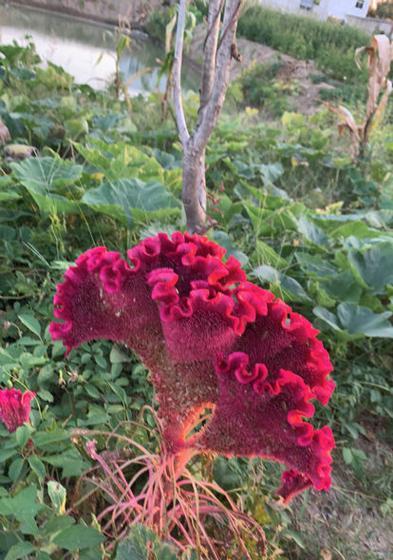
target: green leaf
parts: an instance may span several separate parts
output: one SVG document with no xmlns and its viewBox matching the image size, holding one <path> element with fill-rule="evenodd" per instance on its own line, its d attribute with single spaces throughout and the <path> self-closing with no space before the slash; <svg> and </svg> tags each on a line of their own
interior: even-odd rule
<svg viewBox="0 0 393 560">
<path fill-rule="evenodd" d="M 362 293 L 362 288 L 356 281 L 351 271 L 343 271 L 345 272 L 338 273 L 333 277 L 324 279 L 321 284 L 328 294 L 338 302 L 345 302 L 358 303 Z"/>
<path fill-rule="evenodd" d="M 227 459 L 223 457 L 219 457 L 214 461 L 213 472 L 214 479 L 219 485 L 219 486 L 226 490 L 233 490 L 236 488 L 240 488 L 243 484 L 244 474 L 239 467 L 239 462 L 235 459 Z"/>
<path fill-rule="evenodd" d="M 31 427 L 25 424 L 19 427 L 18 427 L 15 433 L 16 440 L 19 447 L 23 448 L 26 444 L 31 435 L 31 431 L 32 431 Z"/>
<path fill-rule="evenodd" d="M 252 271 L 252 275 L 253 275 L 263 282 L 268 282 L 281 288 L 283 298 L 291 301 L 310 302 L 311 299 L 301 285 L 294 279 L 282 273 L 270 266 L 260 266 Z"/>
<path fill-rule="evenodd" d="M 0 463 L 3 463 L 10 458 L 17 454 L 17 450 L 15 449 L 2 449 L 4 450 L 0 450 Z"/>
<path fill-rule="evenodd" d="M 53 466 L 57 467 L 62 468 L 62 477 L 78 476 L 88 467 L 88 463 L 84 459 L 76 448 L 71 448 L 61 453 L 49 456 L 42 457 L 43 461 Z"/>
<path fill-rule="evenodd" d="M 59 482 L 51 480 L 47 483 L 48 493 L 50 499 L 57 513 L 57 514 L 61 515 L 65 513 L 65 509 L 67 494 L 66 489 Z"/>
<path fill-rule="evenodd" d="M 24 542 L 19 542 L 11 547 L 8 552 L 4 559 L 5 560 L 19 560 L 28 557 L 28 555 L 34 551 L 35 547 L 29 542 L 23 541 Z"/>
<path fill-rule="evenodd" d="M 344 461 L 347 465 L 351 464 L 353 460 L 353 457 L 352 452 L 350 448 L 344 447 L 342 450 L 343 457 Z"/>
<path fill-rule="evenodd" d="M 51 432 L 38 432 L 34 434 L 32 438 L 35 445 L 39 448 L 45 450 L 55 447 L 57 446 L 53 445 L 70 439 L 70 433 L 65 430 L 61 429 L 57 429 Z"/>
<path fill-rule="evenodd" d="M 14 482 L 16 482 L 19 478 L 23 468 L 24 462 L 24 458 L 20 457 L 17 457 L 11 464 L 8 470 L 8 475 L 10 479 Z"/>
<path fill-rule="evenodd" d="M 177 556 L 174 550 L 168 545 L 161 542 L 156 534 L 151 529 L 139 524 L 131 528 L 129 536 L 118 545 L 116 553 L 115 560 L 146 560 L 149 556 L 154 557 L 160 560 L 176 560 Z"/>
<path fill-rule="evenodd" d="M 75 551 L 92 547 L 99 545 L 104 541 L 104 537 L 97 529 L 81 525 L 74 525 L 61 531 L 53 538 L 53 542 L 59 547 L 68 551 Z"/>
<path fill-rule="evenodd" d="M 29 464 L 31 468 L 35 473 L 39 479 L 40 480 L 41 480 L 45 477 L 46 473 L 45 465 L 44 464 L 36 455 L 31 455 L 28 459 Z"/>
<path fill-rule="evenodd" d="M 89 138 L 89 145 L 87 146 L 74 142 L 73 144 L 84 159 L 94 167 L 103 173 L 108 180 L 112 180 L 137 178 L 147 182 L 152 181 L 158 181 L 162 183 L 164 179 L 164 170 L 157 159 L 148 155 L 136 147 L 125 143 L 119 142 L 110 144 L 97 138 Z"/>
<path fill-rule="evenodd" d="M 22 314 L 18 315 L 19 320 L 24 324 L 25 328 L 26 327 L 37 336 L 40 337 L 41 335 L 41 327 L 39 321 L 32 316 L 33 315 L 25 314 Z"/>
<path fill-rule="evenodd" d="M 109 183 L 105 183 L 98 188 L 89 190 L 83 197 L 83 202 L 95 210 L 111 217 L 129 226 L 136 222 L 144 222 L 151 219 L 158 220 L 168 218 L 173 218 L 179 214 L 180 203 L 177 200 L 162 184 L 156 182 L 152 183 L 146 183 L 138 179 L 121 179 Z"/>
<path fill-rule="evenodd" d="M 335 314 L 320 306 L 316 306 L 313 310 L 314 315 L 320 319 L 334 330 L 338 332 L 343 332 L 340 326 L 339 325 L 337 318 Z"/>
<path fill-rule="evenodd" d="M 311 276 L 319 278 L 331 277 L 337 275 L 337 270 L 335 266 L 334 266 L 324 259 L 317 255 L 312 255 L 308 253 L 302 252 L 296 252 L 295 255 L 297 261 L 304 272 Z"/>
<path fill-rule="evenodd" d="M 385 294 L 387 284 L 393 284 L 393 243 L 388 242 L 384 243 L 379 243 L 369 249 L 362 251 L 349 251 L 348 258 L 354 272 L 360 279 L 364 287 L 368 287 L 372 289 L 372 294 Z"/>
<path fill-rule="evenodd" d="M 340 303 L 337 308 L 337 315 L 320 306 L 313 309 L 314 314 L 334 330 L 340 333 L 347 339 L 355 339 L 364 336 L 382 338 L 393 338 L 393 326 L 389 320 L 392 315 L 392 312 L 377 313 L 373 313 L 370 309 L 350 303 Z"/>
<path fill-rule="evenodd" d="M 37 491 L 36 486 L 32 485 L 27 488 L 23 489 L 19 493 L 12 497 L 4 497 L 0 499 L 0 515 L 10 516 L 15 518 L 20 524 L 20 531 L 25 534 L 37 534 L 38 528 L 35 520 L 35 516 L 46 507 L 45 506 L 36 502 L 37 496 Z"/>
<path fill-rule="evenodd" d="M 297 229 L 307 240 L 315 245 L 320 246 L 328 246 L 328 238 L 322 230 L 311 221 L 302 216 L 297 223 Z"/>
<path fill-rule="evenodd" d="M 226 232 L 222 231 L 214 231 L 212 236 L 214 240 L 225 248 L 227 252 L 225 257 L 229 257 L 231 255 L 235 257 L 243 266 L 247 264 L 248 260 L 248 256 L 244 253 L 235 245 Z"/>
<path fill-rule="evenodd" d="M 49 536 L 51 540 L 61 531 L 75 524 L 75 519 L 70 516 L 66 516 L 54 516 L 49 519 L 45 525 L 42 530 L 44 534 Z"/>
<path fill-rule="evenodd" d="M 82 174 L 83 167 L 72 162 L 63 160 L 59 158 L 43 157 L 45 158 L 30 158 L 18 163 L 11 164 L 14 176 L 28 191 L 39 207 L 41 211 L 48 213 L 59 212 L 76 212 L 79 208 L 79 204 L 71 198 L 75 198 L 75 190 L 74 186 L 75 182 L 79 180 Z"/>
<path fill-rule="evenodd" d="M 131 360 L 130 356 L 128 355 L 123 351 L 118 346 L 114 345 L 111 350 L 109 358 L 111 363 L 113 364 L 117 364 L 121 363 L 130 362 Z"/>
<path fill-rule="evenodd" d="M 389 320 L 392 315 L 392 312 L 374 313 L 370 310 L 368 308 L 349 303 L 341 303 L 337 309 L 337 314 L 341 324 L 350 334 L 362 334 L 369 337 L 389 338 L 393 338 L 393 326 Z"/>
<path fill-rule="evenodd" d="M 0 191 L 0 202 L 4 202 L 12 200 L 17 200 L 21 198 L 21 196 L 17 193 L 13 191 L 6 192 L 2 191 Z"/>
</svg>

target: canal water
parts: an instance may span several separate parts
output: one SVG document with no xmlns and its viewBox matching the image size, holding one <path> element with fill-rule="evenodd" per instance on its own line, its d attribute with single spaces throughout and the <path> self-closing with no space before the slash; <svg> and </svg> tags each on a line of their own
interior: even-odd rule
<svg viewBox="0 0 393 560">
<path fill-rule="evenodd" d="M 62 67 L 73 76 L 78 83 L 87 83 L 95 88 L 102 89 L 113 80 L 115 69 L 115 29 L 93 24 L 80 19 L 22 7 L 15 7 L 0 3 L 0 43 L 7 44 L 16 41 L 20 44 L 26 44 L 28 40 L 25 36 L 30 36 L 35 44 L 38 53 L 44 62 L 49 61 Z M 121 72 L 128 86 L 130 94 L 133 95 L 165 89 L 165 77 L 159 78 L 160 61 L 164 55 L 162 48 L 141 32 L 133 32 L 130 49 L 123 54 L 120 63 Z M 183 89 L 196 89 L 198 81 L 196 70 L 184 68 Z"/>
</svg>

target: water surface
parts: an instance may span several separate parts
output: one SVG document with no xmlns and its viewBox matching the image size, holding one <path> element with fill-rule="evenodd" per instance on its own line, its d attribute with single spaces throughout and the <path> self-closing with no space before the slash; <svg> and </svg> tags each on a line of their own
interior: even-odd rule
<svg viewBox="0 0 393 560">
<path fill-rule="evenodd" d="M 93 87 L 101 89 L 113 80 L 115 69 L 115 33 L 113 28 L 93 24 L 80 19 L 32 9 L 24 7 L 17 7 L 0 4 L 0 43 L 7 44 L 16 41 L 20 44 L 27 44 L 26 35 L 31 36 L 38 52 L 43 61 L 49 61 L 62 67 L 73 76 L 78 83 L 87 83 Z M 132 95 L 149 91 L 165 90 L 165 78 L 159 79 L 159 61 L 164 56 L 163 49 L 141 32 L 132 32 L 131 47 L 121 58 L 120 69 Z M 196 72 L 186 68 L 183 77 L 183 86 L 187 89 L 197 89 L 197 77 Z"/>
</svg>

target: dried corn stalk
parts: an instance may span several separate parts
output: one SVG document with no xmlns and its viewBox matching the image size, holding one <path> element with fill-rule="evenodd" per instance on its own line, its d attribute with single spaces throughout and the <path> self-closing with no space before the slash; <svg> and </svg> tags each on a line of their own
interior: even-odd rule
<svg viewBox="0 0 393 560">
<path fill-rule="evenodd" d="M 351 112 L 344 106 L 336 107 L 330 104 L 326 104 L 330 110 L 339 116 L 340 121 L 338 127 L 341 134 L 348 130 L 352 143 L 352 152 L 354 157 L 363 157 L 369 141 L 370 135 L 373 129 L 379 125 L 383 116 L 389 97 L 393 90 L 392 83 L 388 78 L 393 57 L 393 45 L 386 35 L 377 35 L 372 38 L 369 46 L 357 49 L 355 56 L 356 63 L 360 69 L 360 55 L 367 52 L 368 58 L 368 97 L 365 120 L 360 124 L 357 124 L 355 119 Z"/>
<path fill-rule="evenodd" d="M 11 140 L 11 136 L 9 131 L 7 127 L 3 122 L 4 121 L 0 120 L 0 144 L 4 144 L 10 141 Z"/>
</svg>

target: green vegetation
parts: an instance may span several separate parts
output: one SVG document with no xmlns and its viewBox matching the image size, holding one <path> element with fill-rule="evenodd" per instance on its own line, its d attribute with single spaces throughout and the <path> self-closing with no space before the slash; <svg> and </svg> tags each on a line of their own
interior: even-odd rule
<svg viewBox="0 0 393 560">
<path fill-rule="evenodd" d="M 387 0 L 385 0 L 385 1 L 379 4 L 373 14 L 375 17 L 380 18 L 382 19 L 387 18 L 393 19 L 393 7 L 391 3 Z"/>
<path fill-rule="evenodd" d="M 181 558 L 146 529 L 136 525 L 122 544 L 107 540 L 103 520 L 98 516 L 106 503 L 82 475 L 94 465 L 85 447 L 87 438 L 72 431 L 78 429 L 120 432 L 154 451 L 153 418 L 142 406 L 153 398 L 146 371 L 128 351 L 108 343 L 86 345 L 65 358 L 62 344 L 51 342 L 47 328 L 52 316 L 52 297 L 63 272 L 82 251 L 96 244 L 124 250 L 149 234 L 183 227 L 180 199 L 181 179 L 181 153 L 172 119 L 162 120 L 160 95 L 134 99 L 129 103 L 117 99 L 114 88 L 99 93 L 86 85 L 77 85 L 62 69 L 52 65 L 43 70 L 32 45 L 26 48 L 15 45 L 0 47 L 0 117 L 11 133 L 12 141 L 0 151 L 0 385 L 36 391 L 31 423 L 10 434 L 0 425 L 0 557 L 9 560 L 21 558 L 53 559 L 146 558 L 149 542 L 158 558 Z M 209 145 L 207 156 L 207 181 L 211 196 L 209 212 L 216 225 L 207 233 L 241 261 L 252 278 L 284 298 L 319 327 L 334 364 L 337 387 L 329 412 L 318 410 L 320 420 L 331 425 L 337 437 L 335 488 L 328 496 L 300 496 L 290 510 L 279 509 L 273 497 L 271 477 L 279 468 L 259 461 L 211 459 L 193 463 L 193 475 L 214 479 L 266 529 L 270 557 L 282 560 L 315 560 L 324 548 L 334 547 L 344 559 L 386 559 L 393 529 L 391 523 L 393 483 L 392 472 L 393 387 L 391 382 L 393 323 L 393 127 L 390 123 L 377 131 L 369 158 L 355 164 L 348 153 L 348 141 L 338 137 L 332 116 L 324 110 L 311 117 L 285 112 L 279 122 L 260 123 L 253 109 L 235 115 L 224 115 Z M 329 25 L 330 40 L 318 23 L 307 38 L 323 68 L 319 42 L 335 76 L 346 76 L 350 50 L 365 42 L 360 33 Z M 269 20 L 259 10 L 245 14 L 240 27 L 261 38 L 270 25 L 272 41 L 279 18 Z M 379 540 L 371 553 L 367 544 L 371 510 Z M 343 526 L 343 516 L 362 518 L 364 534 Z M 37 156 L 18 161 L 19 151 L 12 144 L 33 145 Z M 116 443 L 99 434 L 96 448 L 116 451 Z M 190 93 L 185 100 L 188 116 L 196 118 L 196 96 Z M 288 30 L 287 45 L 292 43 L 290 18 L 285 26 L 280 15 L 280 34 Z M 326 527 L 318 512 L 333 511 Z M 249 96 L 259 95 L 256 86 L 249 82 Z M 190 550 L 183 558 L 197 558 Z"/>
<path fill-rule="evenodd" d="M 293 56 L 300 59 L 314 60 L 320 70 L 335 79 L 347 81 L 357 81 L 360 72 L 354 63 L 354 50 L 360 46 L 368 44 L 370 38 L 363 32 L 351 27 L 329 22 L 323 22 L 307 17 L 272 11 L 261 6 L 256 6 L 248 9 L 240 19 L 239 24 L 239 34 L 249 39 L 269 46 L 279 51 Z"/>
</svg>

